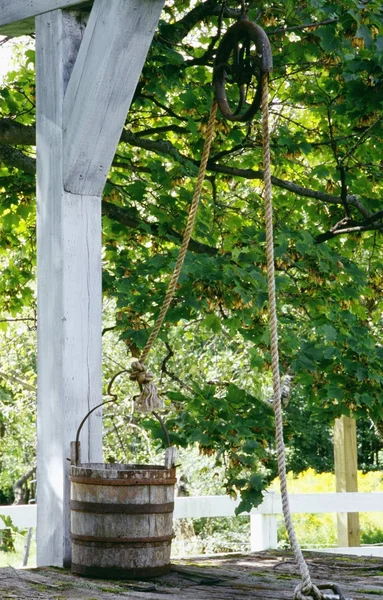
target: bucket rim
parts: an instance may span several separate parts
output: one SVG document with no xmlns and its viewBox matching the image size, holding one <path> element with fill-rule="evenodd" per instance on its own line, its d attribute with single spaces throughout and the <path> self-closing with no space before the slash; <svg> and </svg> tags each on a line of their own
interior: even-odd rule
<svg viewBox="0 0 383 600">
<path fill-rule="evenodd" d="M 115 471 L 113 470 L 122 471 L 143 471 L 147 470 L 154 471 L 167 471 L 172 470 L 162 465 L 153 464 L 137 463 L 95 463 L 87 462 L 85 463 L 80 463 L 77 465 L 72 465 L 72 468 L 91 469 L 98 470 Z"/>
<path fill-rule="evenodd" d="M 169 469 L 162 465 L 125 464 L 121 463 L 83 463 L 79 465 L 72 465 L 70 471 L 70 480 L 74 483 L 89 483 L 103 485 L 112 485 L 113 481 L 117 485 L 168 485 L 176 483 L 176 471 L 174 467 Z"/>
</svg>

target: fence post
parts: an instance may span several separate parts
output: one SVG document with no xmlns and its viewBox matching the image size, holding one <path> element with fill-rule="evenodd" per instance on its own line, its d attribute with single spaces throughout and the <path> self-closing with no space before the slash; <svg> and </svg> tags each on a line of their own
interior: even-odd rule
<svg viewBox="0 0 383 600">
<path fill-rule="evenodd" d="M 334 429 L 334 456 L 336 483 L 336 492 L 358 492 L 358 486 L 357 442 L 356 431 L 356 419 L 343 416 L 335 420 Z M 337 513 L 338 539 L 338 547 L 355 547 L 360 546 L 360 537 L 359 512 L 349 512 L 347 513 Z"/>
<path fill-rule="evenodd" d="M 250 513 L 250 547 L 252 552 L 254 552 L 271 549 L 277 549 L 277 515 L 271 515 L 261 514 L 255 513 Z"/>
</svg>

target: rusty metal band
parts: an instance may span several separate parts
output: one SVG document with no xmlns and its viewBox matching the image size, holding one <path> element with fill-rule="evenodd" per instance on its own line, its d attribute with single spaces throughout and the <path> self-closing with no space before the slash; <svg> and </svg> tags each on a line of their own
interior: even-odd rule
<svg viewBox="0 0 383 600">
<path fill-rule="evenodd" d="M 122 504 L 100 503 L 95 503 L 71 500 L 70 507 L 72 511 L 99 514 L 129 514 L 133 515 L 144 514 L 159 514 L 172 513 L 174 510 L 174 502 L 159 504 L 133 504 L 129 503 Z"/>
<path fill-rule="evenodd" d="M 121 544 L 126 545 L 147 544 L 169 542 L 175 537 L 174 533 L 165 536 L 149 537 L 122 537 L 116 538 L 110 537 L 88 536 L 71 533 L 71 538 L 73 541 L 84 542 L 92 542 L 98 544 Z"/>
<path fill-rule="evenodd" d="M 72 573 L 82 576 L 105 579 L 139 579 L 149 577 L 156 577 L 164 575 L 170 571 L 171 565 L 169 564 L 157 567 L 126 568 L 118 567 L 104 567 L 88 566 L 72 563 L 71 567 Z"/>
<path fill-rule="evenodd" d="M 85 477 L 75 476 L 70 476 L 70 481 L 74 483 L 81 483 L 91 485 L 116 486 L 145 486 L 160 485 L 164 486 L 173 485 L 176 483 L 176 478 L 172 478 L 160 480 L 154 479 L 110 479 Z"/>
</svg>

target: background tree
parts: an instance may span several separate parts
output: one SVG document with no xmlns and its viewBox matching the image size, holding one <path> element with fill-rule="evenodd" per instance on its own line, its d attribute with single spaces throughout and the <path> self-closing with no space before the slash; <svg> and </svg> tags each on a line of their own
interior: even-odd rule
<svg viewBox="0 0 383 600">
<path fill-rule="evenodd" d="M 271 79 L 272 147 L 276 244 L 276 263 L 283 375 L 291 376 L 291 407 L 301 403 L 327 424 L 342 413 L 371 419 L 382 436 L 382 295 L 381 234 L 383 225 L 382 164 L 383 13 L 380 2 L 307 0 L 300 2 L 282 0 L 269 3 L 249 2 L 248 12 L 268 33 L 273 49 L 275 67 Z M 257 119 L 251 124 L 231 124 L 219 118 L 198 219 L 177 292 L 152 363 L 168 378 L 162 387 L 168 392 L 169 424 L 178 443 L 198 442 L 202 450 L 226 457 L 228 487 L 248 490 L 247 501 L 257 501 L 263 483 L 274 474 L 274 456 L 271 444 L 272 426 L 267 399 L 270 394 L 270 358 L 268 346 L 262 191 L 261 125 Z M 138 86 L 103 197 L 104 293 L 110 304 L 107 323 L 125 344 L 129 355 L 137 357 L 157 314 L 179 246 L 192 193 L 212 96 L 212 64 L 220 36 L 240 13 L 238 3 L 209 0 L 195 4 L 187 1 L 166 6 Z M 19 71 L 11 73 L 0 93 L 0 189 L 1 309 L 15 318 L 25 307 L 34 308 L 35 245 L 34 192 L 34 95 L 33 50 L 28 50 Z M 211 376 L 205 361 L 208 351 L 231 359 Z"/>
</svg>

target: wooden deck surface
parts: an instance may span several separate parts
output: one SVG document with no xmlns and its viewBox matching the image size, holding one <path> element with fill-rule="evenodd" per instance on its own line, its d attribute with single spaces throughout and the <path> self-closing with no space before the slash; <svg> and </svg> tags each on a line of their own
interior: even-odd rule
<svg viewBox="0 0 383 600">
<path fill-rule="evenodd" d="M 294 587 L 298 582 L 298 572 L 290 553 L 274 551 L 242 555 L 237 554 L 202 557 L 177 561 L 168 575 L 149 581 L 117 582 L 102 580 L 80 578 L 63 569 L 45 568 L 16 570 L 9 568 L 0 569 L 0 600 L 115 600 L 125 598 L 132 600 L 222 600 L 283 600 L 292 599 Z M 317 583 L 332 581 L 342 586 L 345 597 L 355 600 L 377 600 L 379 596 L 383 597 L 383 560 L 378 558 L 348 556 L 310 553 L 308 557 L 313 580 Z"/>
</svg>

